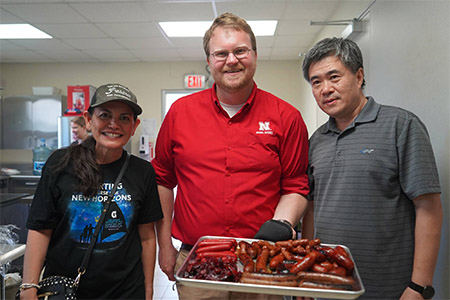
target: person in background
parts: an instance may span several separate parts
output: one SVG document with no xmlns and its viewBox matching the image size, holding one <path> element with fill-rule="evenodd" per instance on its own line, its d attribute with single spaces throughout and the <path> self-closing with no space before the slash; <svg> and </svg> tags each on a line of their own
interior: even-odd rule
<svg viewBox="0 0 450 300">
<path fill-rule="evenodd" d="M 89 133 L 86 127 L 86 123 L 84 117 L 80 116 L 71 120 L 72 137 L 74 141 L 73 143 L 79 144 L 86 139 L 89 135 Z"/>
<path fill-rule="evenodd" d="M 415 114 L 400 108 L 378 104 L 372 97 L 364 95 L 363 89 L 365 84 L 362 54 L 357 44 L 350 40 L 339 38 L 327 38 L 317 43 L 306 55 L 302 66 L 304 78 L 311 84 L 313 94 L 320 109 L 329 115 L 329 120 L 317 129 L 311 137 L 309 154 L 310 200 L 308 208 L 308 219 L 314 223 L 315 236 L 325 243 L 348 245 L 355 260 L 366 291 L 360 299 L 429 299 L 433 293 L 432 282 L 438 254 L 442 221 L 441 192 L 436 164 L 426 127 Z"/>
<path fill-rule="evenodd" d="M 247 238 L 278 239 L 271 235 L 278 226 L 287 226 L 286 240 L 293 237 L 292 226 L 284 223 L 297 224 L 307 204 L 306 196 L 309 192 L 307 173 L 308 133 L 300 112 L 288 103 L 265 91 L 259 89 L 253 79 L 256 70 L 257 52 L 255 36 L 245 20 L 229 12 L 216 18 L 204 37 L 203 44 L 208 64 L 215 82 L 212 88 L 181 98 L 172 105 L 162 124 L 156 143 L 156 156 L 152 162 L 157 175 L 158 188 L 165 218 L 157 223 L 159 251 L 159 264 L 170 280 L 174 280 L 174 271 L 178 269 L 197 240 L 204 235 Z M 231 292 L 198 289 L 177 285 L 180 299 L 229 299 Z M 182 244 L 179 254 L 172 244 L 172 237 L 181 240 Z M 256 294 L 249 294 L 247 299 L 257 299 Z M 175 203 L 173 188 L 178 186 Z"/>
<path fill-rule="evenodd" d="M 41 269 L 45 265 L 44 277 L 59 275 L 75 278 L 90 241 L 91 235 L 101 213 L 106 194 L 110 192 L 113 184 L 127 156 L 123 147 L 131 138 L 140 122 L 138 116 L 142 111 L 133 93 L 121 84 L 108 84 L 99 87 L 94 94 L 90 107 L 84 114 L 92 135 L 80 144 L 61 149 L 52 154 L 46 163 L 33 200 L 27 226 L 29 230 L 24 261 L 23 281 L 27 288 L 21 290 L 21 299 L 36 299 L 37 289 L 28 284 L 38 284 Z M 77 293 L 78 299 L 152 299 L 154 270 L 156 257 L 156 239 L 154 223 L 163 217 L 157 189 L 155 173 L 150 163 L 131 155 L 128 166 L 118 187 L 108 215 L 114 216 L 108 223 L 107 217 L 100 233 L 101 238 L 96 243 L 86 272 L 81 278 Z"/>
</svg>

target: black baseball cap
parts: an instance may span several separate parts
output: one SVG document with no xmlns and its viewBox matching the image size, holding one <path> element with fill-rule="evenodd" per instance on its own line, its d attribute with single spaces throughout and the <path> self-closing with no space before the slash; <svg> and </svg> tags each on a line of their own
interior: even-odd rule
<svg viewBox="0 0 450 300">
<path fill-rule="evenodd" d="M 120 84 L 106 84 L 99 87 L 94 94 L 89 107 L 96 107 L 108 102 L 113 101 L 120 101 L 125 103 L 129 105 L 132 109 L 136 115 L 140 115 L 142 112 L 142 108 L 137 104 L 137 100 L 136 96 L 132 93 L 130 89 Z"/>
</svg>

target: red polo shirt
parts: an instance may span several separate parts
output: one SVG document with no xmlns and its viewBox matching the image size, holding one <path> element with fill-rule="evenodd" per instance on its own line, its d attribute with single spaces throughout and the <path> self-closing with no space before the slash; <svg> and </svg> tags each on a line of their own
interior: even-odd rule
<svg viewBox="0 0 450 300">
<path fill-rule="evenodd" d="M 156 143 L 156 157 L 152 162 L 156 172 L 158 184 L 171 189 L 178 185 L 172 227 L 173 236 L 185 243 L 193 245 L 200 236 L 210 235 L 252 238 L 262 224 L 267 220 L 272 218 L 281 195 L 293 193 L 298 193 L 306 196 L 309 190 L 306 171 L 308 162 L 308 136 L 306 127 L 299 111 L 288 103 L 265 91 L 258 89 L 255 83 L 251 96 L 238 113 L 230 118 L 220 105 L 215 92 L 215 87 L 179 99 L 171 107 L 162 124 Z"/>
</svg>

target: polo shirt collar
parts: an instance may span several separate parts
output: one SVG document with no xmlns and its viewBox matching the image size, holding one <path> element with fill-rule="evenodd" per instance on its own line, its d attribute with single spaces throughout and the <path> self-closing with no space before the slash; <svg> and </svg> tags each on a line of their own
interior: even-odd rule
<svg viewBox="0 0 450 300">
<path fill-rule="evenodd" d="M 257 90 L 257 86 L 255 82 L 253 80 L 253 88 L 251 93 L 241 110 L 246 109 L 252 105 L 254 103 Z M 214 83 L 211 89 L 212 91 L 212 100 L 214 103 L 215 108 L 217 112 L 224 112 L 223 108 L 221 107 L 220 102 L 217 96 L 216 89 L 216 83 Z"/>
<path fill-rule="evenodd" d="M 367 97 L 368 101 L 355 119 L 346 130 L 352 128 L 356 126 L 356 124 L 372 122 L 376 119 L 381 105 L 375 102 L 375 100 L 370 96 Z M 323 126 L 321 133 L 326 133 L 332 131 L 338 133 L 342 132 L 337 128 L 334 118 L 330 117 L 327 123 L 327 126 Z"/>
</svg>

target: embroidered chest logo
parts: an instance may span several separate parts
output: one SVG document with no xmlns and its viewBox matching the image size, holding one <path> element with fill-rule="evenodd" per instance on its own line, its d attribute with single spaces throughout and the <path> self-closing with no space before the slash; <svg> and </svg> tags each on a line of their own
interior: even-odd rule
<svg viewBox="0 0 450 300">
<path fill-rule="evenodd" d="M 259 128 L 257 132 L 256 130 L 256 134 L 273 134 L 273 131 L 270 126 L 270 122 L 259 122 Z"/>
<path fill-rule="evenodd" d="M 376 150 L 374 149 L 369 149 L 365 148 L 359 151 L 361 152 L 359 153 L 364 154 L 371 154 Z"/>
</svg>

